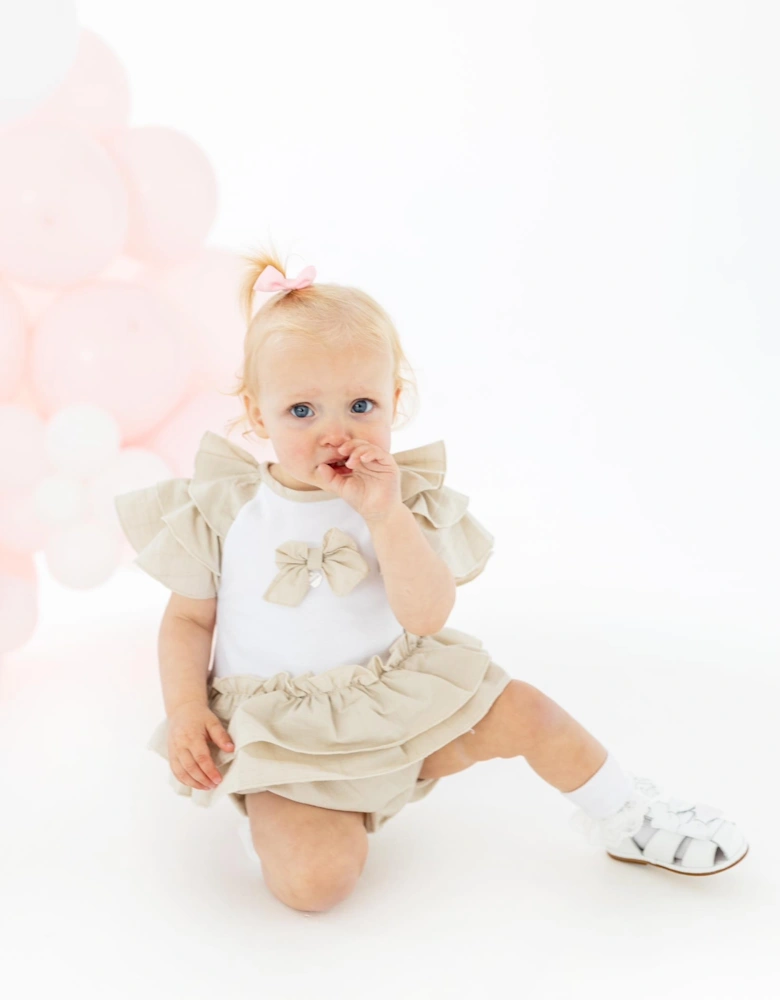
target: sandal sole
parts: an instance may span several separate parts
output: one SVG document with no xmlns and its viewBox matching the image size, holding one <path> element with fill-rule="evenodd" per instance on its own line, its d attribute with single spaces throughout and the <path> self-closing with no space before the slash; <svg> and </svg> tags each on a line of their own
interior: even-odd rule
<svg viewBox="0 0 780 1000">
<path fill-rule="evenodd" d="M 621 862 L 659 867 L 677 874 L 699 877 L 702 876 L 713 875 L 732 868 L 743 860 L 747 855 L 749 850 L 749 846 L 737 860 L 726 866 L 709 871 L 703 872 L 699 872 L 685 871 L 678 868 L 673 868 L 645 860 L 625 858 L 612 854 L 607 850 L 608 856 Z"/>
</svg>

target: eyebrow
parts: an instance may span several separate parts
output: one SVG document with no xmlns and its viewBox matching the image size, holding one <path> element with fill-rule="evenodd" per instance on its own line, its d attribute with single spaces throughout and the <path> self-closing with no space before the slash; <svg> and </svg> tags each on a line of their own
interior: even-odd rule
<svg viewBox="0 0 780 1000">
<path fill-rule="evenodd" d="M 312 396 L 316 396 L 321 390 L 318 388 L 308 388 L 310 389 L 296 390 L 290 392 L 284 391 L 284 397 L 297 397 L 309 395 Z M 359 394 L 370 393 L 376 395 L 380 391 L 376 388 L 362 386 L 354 387 L 353 391 Z"/>
</svg>

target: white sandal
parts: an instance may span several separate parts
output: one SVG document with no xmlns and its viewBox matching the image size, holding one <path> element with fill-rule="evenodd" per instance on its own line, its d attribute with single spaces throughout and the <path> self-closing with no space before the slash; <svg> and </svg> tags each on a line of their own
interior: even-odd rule
<svg viewBox="0 0 780 1000">
<path fill-rule="evenodd" d="M 616 860 L 639 864 L 648 864 L 686 875 L 709 875 L 731 868 L 742 860 L 748 852 L 747 840 L 733 823 L 724 819 L 722 811 L 705 804 L 665 796 L 660 788 L 647 779 L 629 774 L 633 791 L 632 797 L 615 815 L 596 821 L 580 809 L 571 817 L 570 825 L 584 834 L 589 841 L 607 848 L 608 855 Z"/>
</svg>

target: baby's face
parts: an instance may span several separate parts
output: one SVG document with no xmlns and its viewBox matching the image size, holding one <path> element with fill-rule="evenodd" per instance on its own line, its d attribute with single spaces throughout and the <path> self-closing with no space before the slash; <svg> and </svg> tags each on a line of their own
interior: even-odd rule
<svg viewBox="0 0 780 1000">
<path fill-rule="evenodd" d="M 316 471 L 319 464 L 338 458 L 337 448 L 348 440 L 359 439 L 375 444 L 389 452 L 391 444 L 391 429 L 400 388 L 393 387 L 391 354 L 361 347 L 329 348 L 286 336 L 267 340 L 260 351 L 257 401 L 244 395 L 244 406 L 258 436 L 270 439 L 280 462 L 274 468 L 274 477 L 292 489 L 323 488 Z"/>
</svg>

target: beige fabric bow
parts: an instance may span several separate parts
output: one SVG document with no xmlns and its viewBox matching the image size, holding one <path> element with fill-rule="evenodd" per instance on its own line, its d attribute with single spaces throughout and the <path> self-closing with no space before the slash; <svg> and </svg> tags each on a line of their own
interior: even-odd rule
<svg viewBox="0 0 780 1000">
<path fill-rule="evenodd" d="M 324 575 L 336 596 L 345 596 L 369 574 L 369 567 L 352 538 L 338 527 L 332 527 L 325 533 L 322 546 L 310 546 L 306 542 L 290 540 L 277 547 L 275 554 L 276 563 L 280 570 L 263 596 L 266 601 L 289 606 L 298 606 L 310 588 L 318 586 Z"/>
</svg>

